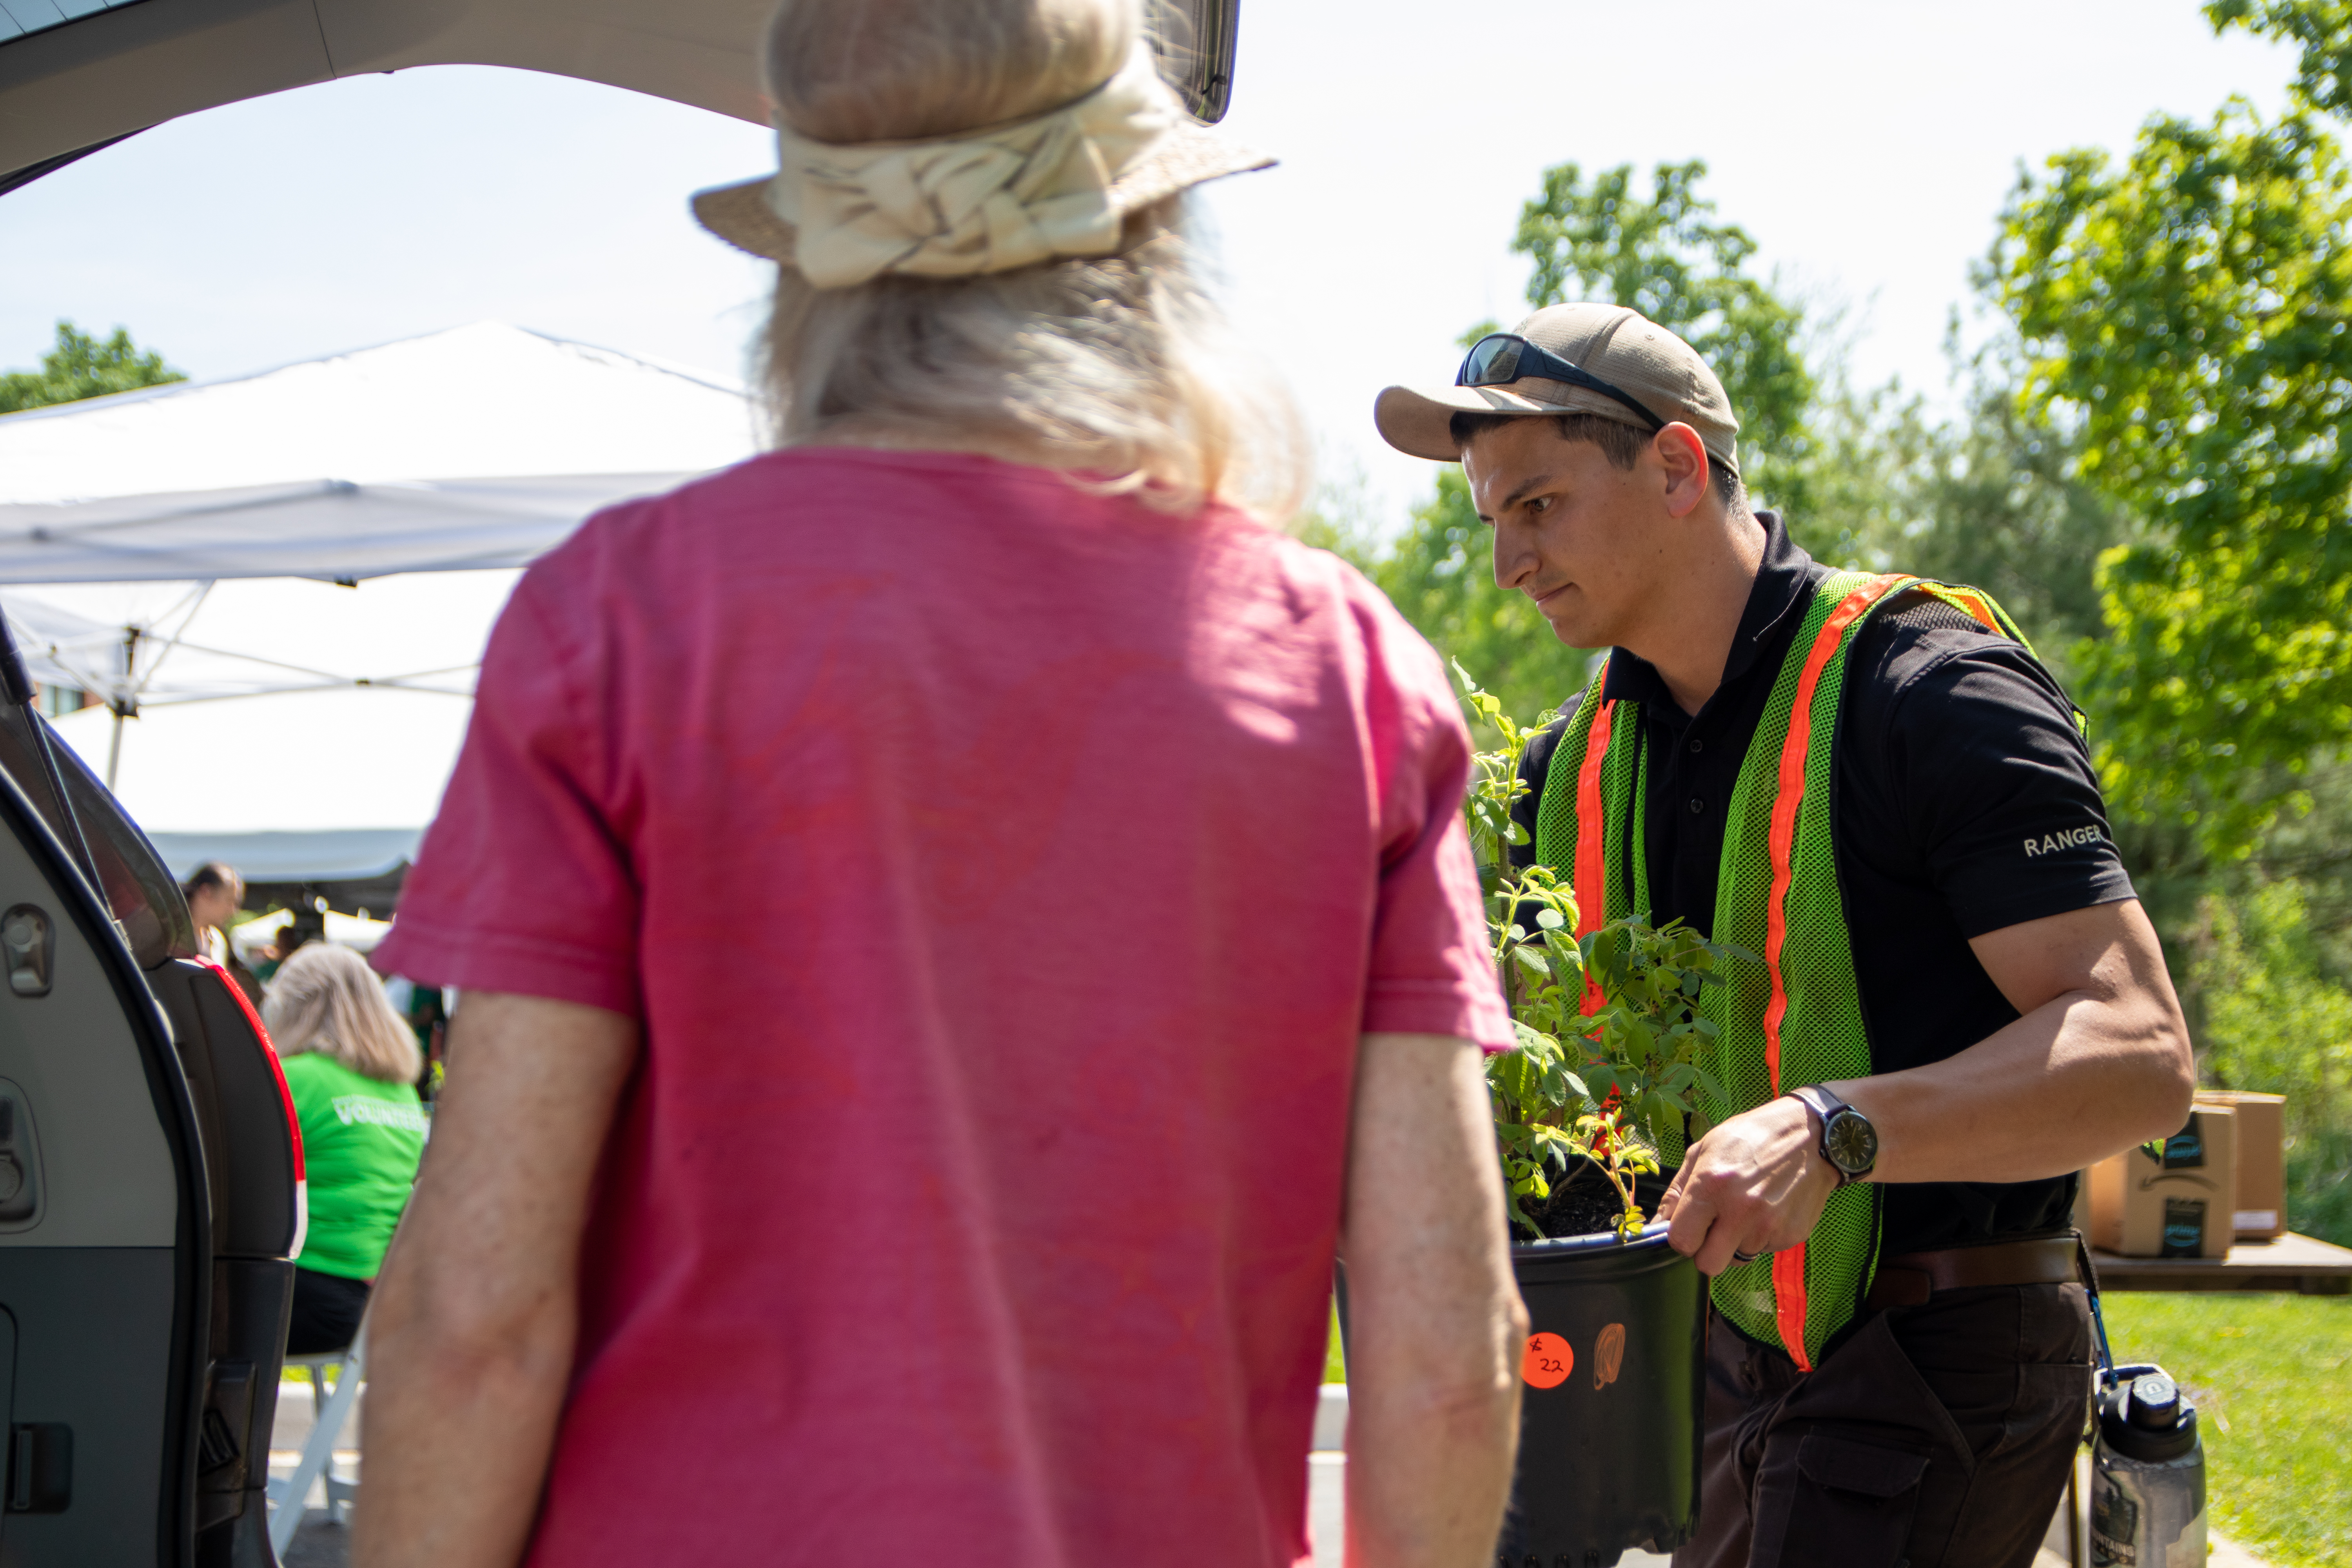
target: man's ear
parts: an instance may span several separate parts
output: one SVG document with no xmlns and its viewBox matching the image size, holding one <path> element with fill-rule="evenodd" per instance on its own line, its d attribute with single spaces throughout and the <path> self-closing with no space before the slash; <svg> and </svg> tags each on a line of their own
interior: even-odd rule
<svg viewBox="0 0 2352 1568">
<path fill-rule="evenodd" d="M 1669 516 L 1680 519 L 1695 510 L 1708 492 L 1711 477 L 1711 463 L 1701 438 L 1689 425 L 1679 422 L 1669 424 L 1654 437 L 1653 447 L 1660 461 L 1665 482 L 1664 499 Z"/>
</svg>

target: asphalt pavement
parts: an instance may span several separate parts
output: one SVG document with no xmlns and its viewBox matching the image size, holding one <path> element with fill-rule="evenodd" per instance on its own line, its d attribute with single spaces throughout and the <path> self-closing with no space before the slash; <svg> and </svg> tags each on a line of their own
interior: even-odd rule
<svg viewBox="0 0 2352 1568">
<path fill-rule="evenodd" d="M 1315 1568 L 1340 1568 L 1343 1561 L 1346 1400 L 1344 1387 L 1329 1384 L 1322 1393 L 1309 1463 L 1309 1530 Z M 283 1568 L 346 1568 L 349 1548 L 349 1530 L 327 1520 L 322 1489 L 313 1489 L 314 1506 L 283 1559 Z M 280 1476 L 290 1472 L 313 1425 L 312 1408 L 308 1390 L 299 1384 L 282 1384 L 272 1443 L 271 1470 Z M 337 1474 L 352 1479 L 360 1473 L 357 1409 L 337 1442 Z M 2066 1568 L 2068 1542 L 2063 1509 L 2036 1563 L 2036 1568 Z M 2210 1568 L 2263 1568 L 2261 1562 L 2229 1543 L 2215 1541 Z M 1669 1568 L 1669 1556 L 1633 1550 L 1622 1556 L 1619 1568 Z"/>
</svg>

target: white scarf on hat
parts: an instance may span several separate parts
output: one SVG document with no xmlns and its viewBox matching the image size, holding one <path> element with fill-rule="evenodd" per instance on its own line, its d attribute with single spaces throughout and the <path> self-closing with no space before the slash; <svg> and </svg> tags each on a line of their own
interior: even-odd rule
<svg viewBox="0 0 2352 1568">
<path fill-rule="evenodd" d="M 766 192 L 770 206 L 796 231 L 796 265 L 813 285 L 823 289 L 856 286 L 887 271 L 942 278 L 1001 271 L 1058 257 L 1108 256 L 1118 248 L 1123 216 L 1109 191 L 1181 117 L 1173 95 L 1159 79 L 1148 46 L 1139 43 L 1128 64 L 1104 86 L 1064 109 L 1003 129 L 921 142 L 845 146 L 816 142 L 779 126 L 779 172 Z"/>
</svg>

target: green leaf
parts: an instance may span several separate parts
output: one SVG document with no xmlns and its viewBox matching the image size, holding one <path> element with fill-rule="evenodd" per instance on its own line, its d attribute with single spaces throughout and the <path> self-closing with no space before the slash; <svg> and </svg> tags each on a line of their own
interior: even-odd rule
<svg viewBox="0 0 2352 1568">
<path fill-rule="evenodd" d="M 105 341 L 78 331 L 69 321 L 57 321 L 53 349 L 43 357 L 40 372 L 0 374 L 0 414 L 70 403 L 131 390 L 186 380 L 184 374 L 167 365 L 159 353 L 140 350 L 121 326 Z"/>
</svg>

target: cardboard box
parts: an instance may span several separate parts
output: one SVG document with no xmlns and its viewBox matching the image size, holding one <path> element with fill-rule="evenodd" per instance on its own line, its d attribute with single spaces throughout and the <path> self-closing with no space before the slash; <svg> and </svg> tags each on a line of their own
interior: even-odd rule
<svg viewBox="0 0 2352 1568">
<path fill-rule="evenodd" d="M 2227 1106 L 2235 1111 L 2236 1136 L 2234 1232 L 2242 1239 L 2271 1239 L 2286 1233 L 2288 1217 L 2284 1209 L 2284 1096 L 2273 1094 L 2222 1090 L 2200 1090 L 2197 1103 Z"/>
<path fill-rule="evenodd" d="M 2230 1107 L 2200 1103 L 2182 1130 L 2165 1141 L 2161 1156 L 2138 1146 L 2094 1166 L 2091 1178 L 2091 1241 L 2095 1247 L 2123 1257 L 2225 1258 L 2234 1237 L 2236 1134 L 2236 1111 Z"/>
</svg>

